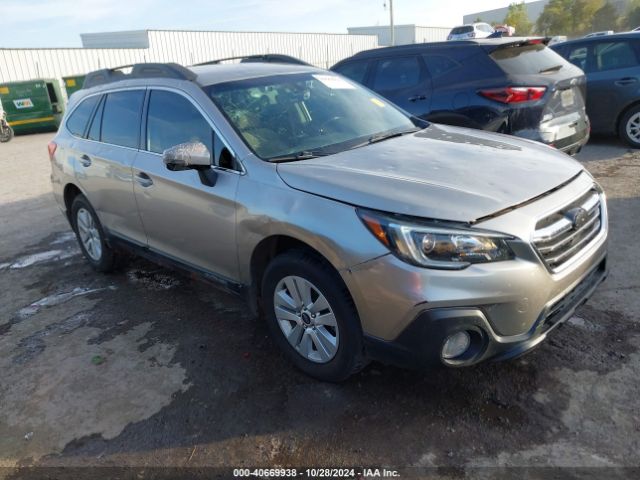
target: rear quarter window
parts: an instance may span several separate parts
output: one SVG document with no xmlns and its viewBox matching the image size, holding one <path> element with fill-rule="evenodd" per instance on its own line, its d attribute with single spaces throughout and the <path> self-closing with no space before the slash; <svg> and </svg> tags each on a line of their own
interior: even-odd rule
<svg viewBox="0 0 640 480">
<path fill-rule="evenodd" d="M 88 122 L 98 101 L 101 97 L 98 95 L 83 100 L 72 113 L 66 123 L 67 128 L 73 135 L 84 138 Z"/>
<path fill-rule="evenodd" d="M 526 45 L 500 48 L 491 53 L 490 56 L 506 74 L 537 74 L 548 69 L 565 64 L 565 60 L 555 52 L 542 44 L 534 44 L 532 45 Z"/>
</svg>

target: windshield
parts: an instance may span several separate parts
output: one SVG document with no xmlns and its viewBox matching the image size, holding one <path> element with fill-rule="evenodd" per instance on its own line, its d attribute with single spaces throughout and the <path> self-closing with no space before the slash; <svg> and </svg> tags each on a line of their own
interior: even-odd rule
<svg viewBox="0 0 640 480">
<path fill-rule="evenodd" d="M 407 115 L 377 95 L 340 76 L 327 72 L 303 73 L 256 78 L 214 85 L 208 88 L 208 93 L 249 147 L 262 159 L 268 160 L 291 155 L 307 156 L 336 153 L 360 144 L 363 140 L 379 134 L 415 129 L 415 126 Z"/>
</svg>

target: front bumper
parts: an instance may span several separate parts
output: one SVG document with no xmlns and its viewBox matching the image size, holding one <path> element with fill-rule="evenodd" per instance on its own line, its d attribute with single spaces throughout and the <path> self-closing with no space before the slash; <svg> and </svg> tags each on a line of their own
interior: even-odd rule
<svg viewBox="0 0 640 480">
<path fill-rule="evenodd" d="M 606 202 L 602 196 L 603 222 L 600 234 L 561 268 L 553 270 L 546 265 L 529 240 L 538 219 L 579 198 L 593 186 L 593 178 L 585 172 L 569 184 L 534 202 L 524 204 L 515 209 L 477 224 L 480 229 L 507 233 L 515 238 L 509 243 L 516 256 L 515 260 L 472 265 L 462 270 L 434 270 L 409 265 L 390 253 L 350 268 L 343 276 L 359 313 L 369 353 L 374 358 L 405 364 L 404 357 L 421 364 L 439 360 L 443 341 L 451 333 L 459 328 L 471 330 L 480 347 L 468 364 L 491 358 L 506 358 L 516 356 L 541 342 L 556 324 L 561 324 L 593 291 L 606 275 L 607 236 Z"/>
<path fill-rule="evenodd" d="M 422 368 L 444 364 L 453 367 L 467 366 L 488 360 L 504 360 L 518 357 L 533 349 L 546 339 L 547 335 L 560 326 L 573 315 L 576 309 L 587 301 L 599 284 L 604 281 L 608 273 L 605 256 L 584 278 L 580 283 L 563 297 L 546 307 L 527 334 L 510 337 L 497 334 L 481 308 L 439 308 L 423 311 L 394 341 L 385 341 L 365 334 L 365 345 L 368 354 L 372 359 L 409 368 Z M 448 336 L 463 330 L 470 333 L 471 345 L 463 355 L 451 360 L 444 360 L 441 356 L 442 347 Z"/>
</svg>

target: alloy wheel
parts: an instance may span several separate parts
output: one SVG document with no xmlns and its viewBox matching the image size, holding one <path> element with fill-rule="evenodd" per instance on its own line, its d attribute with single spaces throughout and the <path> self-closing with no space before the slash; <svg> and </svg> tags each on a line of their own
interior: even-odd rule
<svg viewBox="0 0 640 480">
<path fill-rule="evenodd" d="M 325 296 L 317 287 L 307 280 L 298 276 L 287 276 L 279 281 L 274 292 L 274 308 L 276 318 L 282 332 L 289 343 L 298 353 L 306 359 L 316 363 L 326 363 L 332 360 L 337 353 L 339 342 L 339 329 L 334 312 Z"/>
<path fill-rule="evenodd" d="M 635 142 L 640 143 L 640 111 L 631 116 L 628 120 L 626 124 L 626 132 L 628 137 Z"/>
<path fill-rule="evenodd" d="M 86 208 L 79 208 L 76 217 L 79 237 L 85 250 L 91 259 L 95 261 L 100 261 L 102 254 L 102 245 L 99 231 L 91 213 Z"/>
</svg>

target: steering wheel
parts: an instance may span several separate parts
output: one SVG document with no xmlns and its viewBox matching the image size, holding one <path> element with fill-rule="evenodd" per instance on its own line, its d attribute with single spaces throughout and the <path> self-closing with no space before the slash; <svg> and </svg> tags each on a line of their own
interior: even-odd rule
<svg viewBox="0 0 640 480">
<path fill-rule="evenodd" d="M 318 130 L 321 135 L 325 134 L 325 130 L 327 126 L 331 124 L 344 119 L 344 117 L 339 115 L 336 115 L 323 122 L 319 127 Z"/>
</svg>

